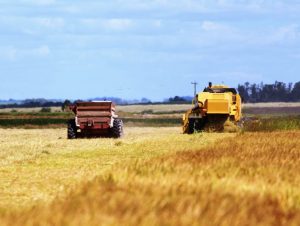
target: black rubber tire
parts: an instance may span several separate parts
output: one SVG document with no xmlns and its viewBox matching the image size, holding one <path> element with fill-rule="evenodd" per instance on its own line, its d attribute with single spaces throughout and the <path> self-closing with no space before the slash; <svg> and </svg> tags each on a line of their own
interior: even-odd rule
<svg viewBox="0 0 300 226">
<path fill-rule="evenodd" d="M 71 119 L 73 120 L 69 120 L 68 123 L 68 129 L 67 133 L 68 131 L 67 137 L 68 135 L 68 139 L 76 139 L 77 137 L 77 130 L 76 126 L 75 119 Z"/>
<path fill-rule="evenodd" d="M 188 123 L 187 132 L 185 133 L 190 134 L 192 134 L 196 132 L 200 132 L 204 130 L 205 125 L 206 121 L 206 119 L 200 118 L 202 119 L 197 119 L 191 118 Z"/>
<path fill-rule="evenodd" d="M 113 126 L 111 129 L 111 134 L 113 138 L 121 138 L 123 135 L 124 134 L 123 129 L 123 121 L 120 119 L 114 119 Z"/>
<path fill-rule="evenodd" d="M 187 134 L 188 133 L 189 134 L 193 134 L 194 133 L 195 125 L 195 119 L 189 119 L 188 126 Z"/>
<path fill-rule="evenodd" d="M 200 132 L 204 130 L 205 123 L 205 119 L 201 118 L 202 119 L 196 119 L 195 121 L 194 132 Z"/>
</svg>

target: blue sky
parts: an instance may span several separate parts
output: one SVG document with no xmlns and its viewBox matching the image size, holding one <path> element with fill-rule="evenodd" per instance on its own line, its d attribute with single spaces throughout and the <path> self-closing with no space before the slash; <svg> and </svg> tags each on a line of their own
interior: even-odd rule
<svg viewBox="0 0 300 226">
<path fill-rule="evenodd" d="M 145 97 L 155 100 L 159 100 L 176 95 L 193 95 L 192 81 L 198 81 L 200 90 L 210 81 L 235 86 L 246 81 L 271 83 L 275 81 L 293 82 L 300 81 L 300 0 L 139 0 L 28 0 L 0 0 L 0 99 L 13 98 L 17 99 L 42 97 L 47 98 L 68 98 L 72 99 L 108 96 L 116 96 L 129 99 Z"/>
</svg>

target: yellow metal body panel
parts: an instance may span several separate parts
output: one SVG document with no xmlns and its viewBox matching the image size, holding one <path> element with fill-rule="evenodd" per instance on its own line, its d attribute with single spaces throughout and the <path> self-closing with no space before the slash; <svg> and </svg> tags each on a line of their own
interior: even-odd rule
<svg viewBox="0 0 300 226">
<path fill-rule="evenodd" d="M 211 99 L 207 100 L 206 108 L 207 110 L 207 114 L 229 114 L 230 112 L 229 104 L 227 100 L 220 100 Z"/>
<path fill-rule="evenodd" d="M 187 134 L 189 123 L 189 118 L 193 118 L 196 116 L 200 115 L 204 121 L 209 115 L 222 115 L 226 117 L 227 114 L 229 120 L 237 122 L 241 120 L 242 114 L 242 107 L 241 98 L 239 94 L 235 94 L 235 90 L 231 91 L 229 87 L 224 85 L 213 85 L 210 91 L 205 91 L 198 93 L 198 100 L 197 98 L 199 108 L 194 108 L 186 112 L 186 113 L 183 117 L 183 132 Z M 221 92 L 215 92 L 216 89 L 224 89 L 227 91 Z M 194 99 L 193 103 L 196 107 Z"/>
<path fill-rule="evenodd" d="M 241 117 L 241 99 L 239 94 L 233 94 L 232 92 L 220 93 L 201 92 L 199 93 L 198 94 L 198 101 L 199 103 L 203 103 L 204 108 L 207 114 L 227 114 L 231 116 L 234 116 L 235 120 L 235 121 L 239 121 Z M 220 85 L 214 85 L 211 89 L 228 88 L 228 86 Z"/>
<path fill-rule="evenodd" d="M 223 85 L 214 85 L 210 88 L 214 89 L 215 87 L 216 89 L 221 88 L 229 88 L 229 86 Z"/>
<path fill-rule="evenodd" d="M 206 110 L 207 114 L 230 114 L 230 103 L 231 97 L 230 93 L 216 93 L 202 92 L 198 94 L 198 102 L 203 103 L 203 105 Z"/>
</svg>

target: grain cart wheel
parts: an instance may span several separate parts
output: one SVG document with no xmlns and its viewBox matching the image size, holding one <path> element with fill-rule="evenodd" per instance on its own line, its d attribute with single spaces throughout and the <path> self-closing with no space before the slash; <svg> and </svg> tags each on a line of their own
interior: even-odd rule
<svg viewBox="0 0 300 226">
<path fill-rule="evenodd" d="M 120 119 L 114 119 L 113 126 L 111 129 L 112 137 L 117 138 L 119 138 L 123 136 L 123 121 Z"/>
<path fill-rule="evenodd" d="M 76 124 L 74 119 L 70 120 L 68 122 L 68 139 L 76 139 L 77 135 L 77 131 Z"/>
</svg>

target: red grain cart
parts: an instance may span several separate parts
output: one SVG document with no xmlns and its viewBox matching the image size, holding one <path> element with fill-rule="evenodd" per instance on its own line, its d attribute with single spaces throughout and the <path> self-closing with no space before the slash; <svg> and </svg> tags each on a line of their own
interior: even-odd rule
<svg viewBox="0 0 300 226">
<path fill-rule="evenodd" d="M 123 124 L 122 120 L 117 117 L 119 116 L 115 114 L 115 105 L 110 101 L 101 101 L 97 102 L 78 102 L 74 105 L 70 106 L 70 108 L 75 114 L 75 119 L 69 120 L 68 125 L 68 139 L 74 139 L 78 137 L 97 137 L 102 136 L 107 137 L 120 138 L 123 134 Z"/>
</svg>

